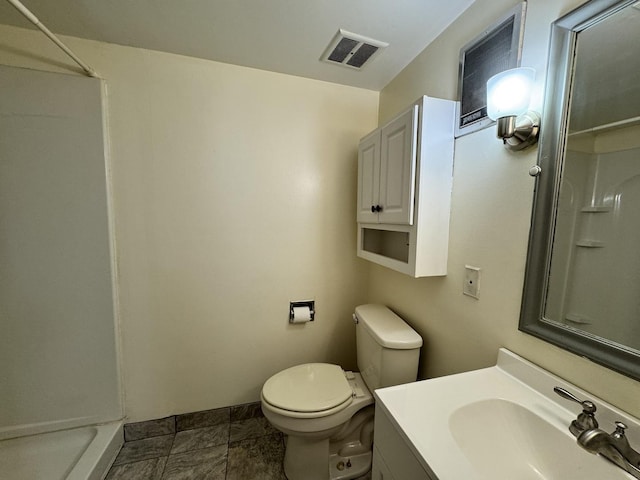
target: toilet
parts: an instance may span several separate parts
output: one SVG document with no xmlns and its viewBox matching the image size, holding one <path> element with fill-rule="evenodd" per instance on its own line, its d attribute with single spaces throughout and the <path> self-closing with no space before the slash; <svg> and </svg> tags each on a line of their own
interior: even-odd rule
<svg viewBox="0 0 640 480">
<path fill-rule="evenodd" d="M 360 372 L 344 371 L 340 366 L 326 363 L 310 363 L 294 366 L 275 374 L 264 383 L 261 394 L 261 404 L 264 415 L 273 426 L 287 435 L 284 463 L 284 470 L 288 480 L 349 480 L 366 474 L 371 469 L 374 407 L 373 391 L 378 388 L 416 381 L 422 337 L 384 305 L 369 304 L 356 307 L 353 317 L 356 324 L 357 361 Z"/>
</svg>

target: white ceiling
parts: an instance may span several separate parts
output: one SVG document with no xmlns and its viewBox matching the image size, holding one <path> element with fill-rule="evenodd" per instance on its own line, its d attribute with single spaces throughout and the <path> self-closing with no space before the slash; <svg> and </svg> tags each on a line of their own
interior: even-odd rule
<svg viewBox="0 0 640 480">
<path fill-rule="evenodd" d="M 379 91 L 409 63 L 475 0 L 181 0 L 21 0 L 50 30 L 56 33 L 106 42 L 174 53 L 354 86 Z M 318 60 L 339 28 L 390 44 L 387 48 L 360 71 L 323 62 Z M 7 2 L 0 0 L 0 23 L 35 28 Z M 91 66 L 91 59 L 86 57 L 85 61 Z"/>
</svg>

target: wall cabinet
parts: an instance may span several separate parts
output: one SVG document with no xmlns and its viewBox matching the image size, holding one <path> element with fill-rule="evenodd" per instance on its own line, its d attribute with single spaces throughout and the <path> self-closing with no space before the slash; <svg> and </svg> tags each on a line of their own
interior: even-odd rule
<svg viewBox="0 0 640 480">
<path fill-rule="evenodd" d="M 358 177 L 358 222 L 364 223 L 413 224 L 416 161 L 418 116 L 419 108 L 415 105 L 383 127 L 373 132 L 362 140 L 359 148 Z"/>
<path fill-rule="evenodd" d="M 390 122 L 367 135 L 360 142 L 358 160 L 358 189 L 357 210 L 358 232 L 358 256 L 415 277 L 446 275 L 453 161 L 455 102 L 425 96 Z"/>
</svg>

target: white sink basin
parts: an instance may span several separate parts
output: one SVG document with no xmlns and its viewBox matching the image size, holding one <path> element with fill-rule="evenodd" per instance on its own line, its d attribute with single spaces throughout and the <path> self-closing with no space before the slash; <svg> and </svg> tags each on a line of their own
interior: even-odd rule
<svg viewBox="0 0 640 480">
<path fill-rule="evenodd" d="M 561 480 L 573 479 L 590 480 L 624 480 L 633 478 L 611 463 L 582 449 L 568 430 L 568 426 L 581 410 L 580 406 L 559 397 L 553 391 L 553 386 L 560 386 L 574 393 L 579 397 L 591 399 L 597 406 L 596 416 L 602 429 L 611 432 L 617 419 L 628 425 L 627 435 L 633 447 L 640 448 L 640 421 L 506 350 L 500 349 L 497 366 L 481 370 L 377 390 L 377 408 L 385 414 L 428 474 L 437 480 Z"/>
<path fill-rule="evenodd" d="M 491 399 L 475 402 L 461 407 L 452 413 L 449 419 L 450 430 L 460 450 L 478 473 L 487 478 L 507 478 L 523 480 L 590 478 L 606 479 L 613 478 L 627 478 L 620 472 L 616 472 L 603 460 L 582 450 L 578 446 L 573 438 L 568 436 L 530 410 L 510 401 L 499 399 Z"/>
</svg>

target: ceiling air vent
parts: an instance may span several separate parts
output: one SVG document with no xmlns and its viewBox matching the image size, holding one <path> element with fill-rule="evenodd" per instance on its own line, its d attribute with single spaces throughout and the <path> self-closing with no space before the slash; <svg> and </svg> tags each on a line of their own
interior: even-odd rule
<svg viewBox="0 0 640 480">
<path fill-rule="evenodd" d="M 383 49 L 388 46 L 388 43 L 383 42 L 369 38 L 340 29 L 327 48 L 321 58 L 321 60 L 331 63 L 341 65 L 352 68 L 360 69 Z"/>
</svg>

